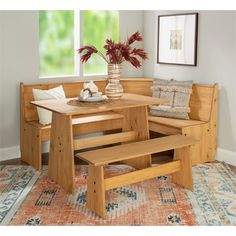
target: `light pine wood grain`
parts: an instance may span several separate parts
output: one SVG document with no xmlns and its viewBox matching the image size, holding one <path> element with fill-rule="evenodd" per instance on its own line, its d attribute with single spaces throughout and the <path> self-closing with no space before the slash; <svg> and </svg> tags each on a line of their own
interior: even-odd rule
<svg viewBox="0 0 236 236">
<path fill-rule="evenodd" d="M 182 133 L 180 128 L 178 128 L 167 125 L 154 122 L 150 122 L 149 120 L 149 130 L 155 132 L 166 135 L 180 134 Z"/>
<path fill-rule="evenodd" d="M 124 93 L 121 99 L 113 100 L 109 102 L 100 104 L 99 103 L 93 104 L 86 104 L 86 102 L 83 106 L 69 105 L 68 102 L 73 99 L 48 100 L 34 101 L 30 102 L 31 104 L 45 109 L 50 111 L 68 115 L 80 115 L 96 113 L 109 111 L 113 110 L 117 110 L 130 108 L 146 106 L 165 103 L 167 100 L 155 98 L 147 96 L 135 94 L 132 94 Z"/>
<path fill-rule="evenodd" d="M 31 165 L 37 170 L 42 170 L 42 160 L 41 145 L 42 141 L 46 141 L 50 140 L 51 125 L 42 126 L 38 121 L 33 121 L 27 122 L 21 121 L 21 143 L 20 141 L 21 147 L 21 156 L 22 160 Z M 123 115 L 110 111 L 109 112 L 87 115 L 81 115 L 80 117 L 76 117 L 72 119 L 73 131 L 73 135 L 77 136 L 90 133 L 106 131 L 106 130 L 121 129 L 123 122 L 122 124 Z"/>
<path fill-rule="evenodd" d="M 186 146 L 188 147 L 184 147 L 176 149 L 175 148 L 174 157 L 174 161 L 180 160 L 181 166 L 180 171 L 176 172 L 177 173 L 172 174 L 173 180 L 173 182 L 182 186 L 192 191 L 193 190 L 192 175 L 192 169 L 191 156 L 191 152 L 194 151 L 190 149 L 193 148 L 190 146 Z"/>
<path fill-rule="evenodd" d="M 103 166 L 100 166 L 96 167 L 92 165 L 89 165 L 88 175 L 87 194 L 87 201 L 86 206 L 93 211 L 103 218 L 106 218 L 105 201 L 105 190 L 104 177 L 104 173 Z"/>
<path fill-rule="evenodd" d="M 124 144 L 112 147 L 105 148 L 86 152 L 79 153 L 80 158 L 85 161 L 96 166 L 98 166 L 113 163 L 118 161 L 122 161 L 138 157 L 169 150 L 179 148 L 198 143 L 198 140 L 191 137 L 187 137 L 180 135 L 173 135 L 169 136 L 160 138 L 152 139 Z"/>
<path fill-rule="evenodd" d="M 72 124 L 72 120 L 71 116 L 63 115 L 57 113 L 53 113 L 52 119 L 51 136 L 50 142 L 49 165 L 48 174 L 49 178 L 53 179 L 56 183 L 60 184 L 64 189 L 70 193 L 75 194 L 75 177 L 74 160 L 73 139 Z"/>
<path fill-rule="evenodd" d="M 208 130 L 209 124 L 207 123 L 203 123 L 205 124 L 192 126 L 182 128 L 181 130 L 183 135 L 190 137 L 194 137 L 195 139 L 199 140 L 199 143 L 194 146 L 194 149 L 192 157 L 192 164 L 195 165 L 197 164 L 206 162 L 208 148 L 209 134 L 209 128 Z"/>
<path fill-rule="evenodd" d="M 192 157 L 192 164 L 194 165 L 204 163 L 210 161 L 214 161 L 216 152 L 217 144 L 217 121 L 218 113 L 217 115 L 218 99 L 218 84 L 211 85 L 195 84 L 193 86 L 193 92 L 190 99 L 190 120 L 171 119 L 171 118 L 149 116 L 149 122 L 150 130 L 159 133 L 166 135 L 170 135 L 179 133 L 188 136 L 194 137 L 200 140 L 199 144 L 195 145 L 195 153 Z"/>
<path fill-rule="evenodd" d="M 57 87 L 58 86 L 62 85 L 66 96 L 67 98 L 71 98 L 78 97 L 80 93 L 80 92 L 83 88 L 83 83 L 87 81 L 88 80 L 79 80 L 81 81 L 74 82 L 70 82 L 43 84 L 25 84 L 21 83 L 22 87 L 24 90 L 23 94 L 24 110 L 25 114 L 24 118 L 27 122 L 28 121 L 38 120 L 37 110 L 34 106 L 29 103 L 34 100 L 32 90 L 35 89 L 41 89 L 45 90 Z M 121 78 L 121 82 L 124 87 L 124 90 L 128 93 L 142 94 L 141 95 L 151 96 L 152 93 L 151 89 L 152 83 L 152 79 L 144 78 Z M 93 80 L 98 87 L 100 91 L 105 92 L 105 87 L 108 81 L 104 80 Z"/>
<path fill-rule="evenodd" d="M 29 164 L 35 168 L 35 169 L 40 171 L 42 169 L 41 160 L 41 130 L 35 129 L 34 128 L 34 127 L 26 123 L 22 125 L 21 146 L 21 160 Z"/>
<path fill-rule="evenodd" d="M 159 165 L 160 166 L 155 166 L 135 171 L 117 176 L 108 178 L 105 179 L 105 189 L 107 190 L 119 187 L 126 185 L 135 183 L 150 179 L 155 177 L 158 176 L 169 174 L 180 171 L 181 167 L 181 162 L 179 161 L 173 161 L 168 163 Z"/>
<path fill-rule="evenodd" d="M 215 84 L 215 86 L 212 103 L 211 110 L 211 114 L 209 124 L 209 144 L 208 153 L 207 158 L 208 156 L 208 161 L 214 161 L 217 149 L 217 137 L 218 137 L 217 133 L 218 115 L 218 84 Z"/>
<path fill-rule="evenodd" d="M 152 131 L 167 135 L 176 134 L 182 134 L 186 133 L 196 135 L 198 132 L 202 136 L 197 135 L 202 139 L 200 146 L 201 152 L 200 150 L 201 156 L 196 157 L 192 164 L 202 163 L 208 161 L 214 161 L 217 145 L 217 123 L 218 89 L 218 85 L 193 84 L 193 92 L 190 99 L 190 107 L 191 111 L 190 116 L 191 120 L 185 121 L 176 119 L 164 118 L 149 116 L 149 127 Z M 51 125 L 43 126 L 39 124 L 36 107 L 29 103 L 33 100 L 32 88 L 44 89 L 48 89 L 56 87 L 62 84 L 67 98 L 77 97 L 83 87 L 84 80 L 79 82 L 58 83 L 44 84 L 35 84 L 29 85 L 21 83 L 20 86 L 20 146 L 22 159 L 39 170 L 41 169 L 41 141 L 46 141 L 50 139 L 50 133 Z M 122 118 L 116 118 L 118 119 L 109 120 L 91 121 L 89 124 L 81 122 L 80 125 L 73 125 L 73 131 L 74 135 L 77 135 L 122 128 Z M 151 88 L 153 79 L 149 78 L 122 78 L 121 82 L 124 87 L 125 92 L 151 96 L 152 92 Z M 106 81 L 95 81 L 99 89 L 104 92 Z M 195 128 L 186 130 L 191 126 L 201 127 L 197 132 Z M 30 138 L 29 133 L 33 133 L 38 138 L 34 139 Z M 29 148 L 34 150 L 29 156 Z M 208 123 L 208 127 L 206 130 L 204 123 Z M 33 163 L 40 163 L 40 164 L 31 164 Z"/>
<path fill-rule="evenodd" d="M 173 135 L 166 137 L 126 144 L 119 145 L 115 147 L 105 148 L 99 150 L 86 152 L 80 154 L 80 157 L 84 160 L 89 163 L 88 188 L 88 200 L 87 207 L 95 212 L 104 219 L 106 217 L 105 210 L 105 191 L 107 190 L 142 181 L 162 175 L 169 174 L 173 174 L 173 180 L 174 182 L 191 190 L 193 189 L 192 180 L 192 169 L 191 156 L 193 153 L 191 146 L 195 145 L 198 141 L 192 138 L 181 135 Z M 103 167 L 106 165 L 114 162 L 127 160 L 148 154 L 155 153 L 171 149 L 175 150 L 174 160 L 170 162 L 156 166 L 148 167 L 144 167 L 140 170 L 136 170 L 129 173 L 122 174 L 118 176 L 109 177 L 104 179 L 104 172 Z"/>
<path fill-rule="evenodd" d="M 124 117 L 123 122 L 123 131 L 133 130 L 136 132 L 136 136 L 134 140 L 137 141 L 147 140 L 150 138 L 149 135 L 148 115 L 146 106 L 142 106 L 144 107 L 136 107 L 128 109 L 125 109 L 123 112 Z M 130 165 L 137 169 L 140 169 L 145 168 L 151 166 L 151 157 L 149 153 L 148 154 L 132 159 L 123 160 L 123 163 Z"/>
<path fill-rule="evenodd" d="M 148 118 L 149 122 L 157 123 L 161 123 L 163 125 L 170 126 L 168 127 L 181 128 L 188 127 L 197 125 L 201 125 L 206 123 L 208 122 L 197 120 L 188 120 L 178 119 L 162 117 L 153 116 L 149 116 Z"/>
<path fill-rule="evenodd" d="M 136 136 L 137 136 L 135 131 L 126 131 L 128 132 L 124 132 L 113 134 L 111 134 L 100 136 L 91 137 L 78 140 L 74 140 L 74 150 L 79 150 L 87 148 L 101 146 L 105 145 L 118 143 L 135 140 Z"/>
</svg>

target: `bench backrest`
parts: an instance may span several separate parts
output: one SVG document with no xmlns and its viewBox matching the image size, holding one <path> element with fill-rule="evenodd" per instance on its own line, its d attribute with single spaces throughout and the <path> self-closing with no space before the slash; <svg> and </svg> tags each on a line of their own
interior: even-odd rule
<svg viewBox="0 0 236 236">
<path fill-rule="evenodd" d="M 41 84 L 37 84 L 25 85 L 21 83 L 20 87 L 21 101 L 21 110 L 23 117 L 24 121 L 33 121 L 38 120 L 38 116 L 36 108 L 32 105 L 29 103 L 34 100 L 32 90 L 35 89 L 41 89 L 45 90 L 53 88 L 62 85 L 66 96 L 67 98 L 78 97 L 80 93 L 80 92 L 83 88 L 83 85 L 84 81 L 78 81 L 80 82 L 62 83 Z M 99 80 L 101 81 L 96 81 L 97 86 L 103 91 L 104 91 L 107 82 Z"/>
<path fill-rule="evenodd" d="M 215 110 L 217 105 L 218 100 L 217 102 L 218 85 L 216 84 L 211 85 L 199 84 L 194 84 L 193 87 L 193 91 L 190 100 L 190 107 L 191 111 L 189 115 L 191 119 L 199 120 L 204 121 L 210 121 L 212 117 L 213 113 L 213 110 Z"/>
<path fill-rule="evenodd" d="M 42 89 L 50 89 L 62 85 L 65 92 L 66 97 L 70 98 L 78 96 L 83 86 L 84 81 L 77 82 L 59 83 L 26 85 L 21 83 L 20 87 L 21 105 L 21 109 L 22 119 L 26 121 L 31 121 L 38 120 L 36 108 L 29 102 L 34 100 L 32 90 L 33 88 Z M 213 104 L 214 94 L 217 87 L 216 85 L 207 85 L 193 84 L 193 92 L 191 96 L 190 103 L 191 112 L 190 115 L 191 119 L 206 121 L 210 119 L 211 112 Z M 149 78 L 122 78 L 121 82 L 124 88 L 124 91 L 128 93 L 134 93 L 148 96 L 152 96 L 152 92 L 151 88 L 153 80 Z M 106 81 L 102 80 L 96 80 L 94 81 L 99 88 L 99 90 L 104 92 L 106 84 Z"/>
<path fill-rule="evenodd" d="M 199 120 L 204 121 L 210 121 L 214 108 L 214 106 L 217 106 L 217 99 L 216 101 L 218 88 L 217 84 L 210 85 L 206 84 L 193 84 L 193 90 L 190 99 L 190 107 L 191 111 L 189 115 L 191 119 Z M 129 79 L 124 79 L 122 82 L 125 92 L 135 93 L 150 96 L 152 96 L 152 92 L 151 88 L 153 81 L 153 79 L 148 78 L 136 79 L 132 80 L 131 78 Z"/>
</svg>

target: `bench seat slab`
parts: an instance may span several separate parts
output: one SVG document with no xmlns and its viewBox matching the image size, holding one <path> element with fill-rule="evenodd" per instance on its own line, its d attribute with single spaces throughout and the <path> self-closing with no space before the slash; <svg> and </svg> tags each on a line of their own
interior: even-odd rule
<svg viewBox="0 0 236 236">
<path fill-rule="evenodd" d="M 85 161 L 96 166 L 127 160 L 142 156 L 174 149 L 183 147 L 189 145 L 195 145 L 199 141 L 191 137 L 187 137 L 180 135 L 172 135 L 169 136 L 142 141 L 125 144 L 121 146 L 116 146 L 97 150 L 79 153 L 79 157 Z"/>
</svg>

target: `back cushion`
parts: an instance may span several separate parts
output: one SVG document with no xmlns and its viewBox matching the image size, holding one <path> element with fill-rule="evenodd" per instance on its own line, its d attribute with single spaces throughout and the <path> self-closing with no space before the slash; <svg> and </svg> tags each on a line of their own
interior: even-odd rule
<svg viewBox="0 0 236 236">
<path fill-rule="evenodd" d="M 194 83 L 192 87 L 192 93 L 190 97 L 189 105 L 190 109 L 189 118 L 191 119 L 205 121 L 209 121 L 211 115 L 211 111 L 213 102 L 213 98 L 215 89 L 217 89 L 217 86 L 208 84 L 196 84 Z"/>
<path fill-rule="evenodd" d="M 185 119 L 189 119 L 188 113 L 190 112 L 189 104 L 190 96 L 192 92 L 192 87 L 193 81 L 183 81 L 169 80 L 155 79 L 154 78 L 152 90 L 153 88 L 153 97 L 155 97 L 168 100 L 168 102 L 163 105 L 153 106 L 151 106 L 150 114 L 154 116 L 158 116 L 174 118 Z"/>
<path fill-rule="evenodd" d="M 57 99 L 55 100 L 61 99 L 65 99 L 65 94 L 62 86 L 58 86 L 58 87 L 47 90 L 35 89 L 33 89 L 33 92 L 34 100 L 38 101 L 40 100 L 44 100 Z M 37 107 L 37 110 L 39 118 L 39 123 L 43 125 L 46 125 L 51 123 L 52 117 L 52 112 L 49 111 L 45 109 Z"/>
</svg>

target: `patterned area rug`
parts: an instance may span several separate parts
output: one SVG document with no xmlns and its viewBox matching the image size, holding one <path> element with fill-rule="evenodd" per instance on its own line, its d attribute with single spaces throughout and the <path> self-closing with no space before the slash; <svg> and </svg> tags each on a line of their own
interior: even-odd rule
<svg viewBox="0 0 236 236">
<path fill-rule="evenodd" d="M 40 176 L 29 167 L 10 166 L 0 167 L 0 215 L 3 225 L 108 225 L 236 225 L 236 175 L 230 170 L 228 166 L 222 163 L 209 164 L 199 165 L 193 168 L 194 189 L 193 193 L 178 186 L 172 183 L 171 176 L 162 176 L 146 181 L 111 190 L 106 193 L 106 208 L 108 215 L 108 220 L 103 220 L 85 207 L 86 203 L 87 166 L 76 166 L 76 184 L 78 191 L 76 196 L 69 195 L 59 186 L 48 179 L 46 170 L 44 170 Z M 26 184 L 27 180 L 23 186 L 28 186 L 28 195 L 26 198 L 23 194 L 15 195 L 16 202 L 18 197 L 25 199 L 21 205 L 9 203 L 12 209 L 12 213 L 4 220 L 6 214 L 4 213 L 5 205 L 9 204 L 3 200 L 5 195 L 17 190 L 18 182 L 16 173 L 5 186 L 2 180 L 7 181 L 7 173 L 15 172 L 25 172 L 27 176 L 31 176 L 31 183 L 38 179 L 29 193 L 29 189 L 32 184 Z M 106 171 L 107 175 L 120 174 L 131 170 L 132 168 L 125 165 L 107 166 Z M 13 216 L 12 221 L 8 220 Z"/>
<path fill-rule="evenodd" d="M 36 172 L 32 167 L 22 166 L 0 166 L 0 225 L 7 225 L 10 221 L 23 201 L 24 201 L 27 195 L 40 175 L 40 172 Z"/>
</svg>

